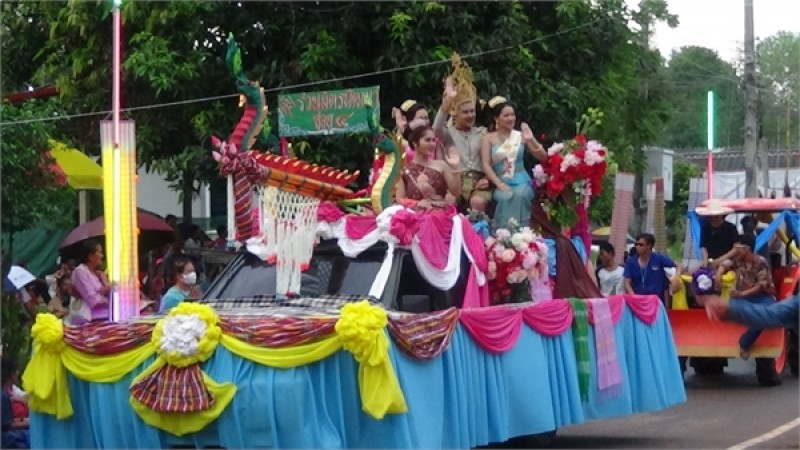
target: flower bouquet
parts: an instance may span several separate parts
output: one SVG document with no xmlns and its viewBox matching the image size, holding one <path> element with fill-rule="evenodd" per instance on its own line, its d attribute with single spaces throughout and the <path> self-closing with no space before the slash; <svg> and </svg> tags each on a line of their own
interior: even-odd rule
<svg viewBox="0 0 800 450">
<path fill-rule="evenodd" d="M 602 181 L 608 166 L 607 159 L 608 151 L 599 141 L 587 140 L 586 134 L 592 127 L 602 124 L 603 113 L 597 109 L 590 108 L 577 125 L 577 132 L 575 137 L 564 142 L 555 143 L 549 148 L 547 161 L 536 166 L 533 170 L 534 185 L 538 188 L 544 189 L 549 202 L 547 210 L 551 219 L 562 227 L 573 227 L 578 219 L 575 207 L 581 202 L 587 202 L 590 197 L 598 195 L 602 190 Z"/>
<path fill-rule="evenodd" d="M 511 303 L 518 303 L 531 301 L 531 281 L 547 276 L 548 248 L 545 242 L 528 227 L 520 228 L 512 218 L 509 222 L 508 228 L 497 229 L 494 234 L 485 240 L 485 248 L 487 252 L 490 299 L 492 304 Z"/>
</svg>

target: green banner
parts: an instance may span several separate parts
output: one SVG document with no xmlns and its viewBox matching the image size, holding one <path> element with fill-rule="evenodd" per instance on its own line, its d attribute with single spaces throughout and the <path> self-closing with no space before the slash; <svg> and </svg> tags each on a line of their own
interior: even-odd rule
<svg viewBox="0 0 800 450">
<path fill-rule="evenodd" d="M 278 119 L 280 136 L 286 137 L 328 135 L 340 133 L 348 133 L 369 132 L 365 104 L 369 103 L 372 107 L 375 115 L 379 114 L 379 86 L 373 87 L 279 95 L 279 110 Z"/>
</svg>

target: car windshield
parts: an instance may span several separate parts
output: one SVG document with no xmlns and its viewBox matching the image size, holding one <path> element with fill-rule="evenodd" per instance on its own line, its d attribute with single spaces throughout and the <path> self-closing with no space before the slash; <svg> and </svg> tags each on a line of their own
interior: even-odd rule
<svg viewBox="0 0 800 450">
<path fill-rule="evenodd" d="M 367 295 L 385 256 L 385 245 L 376 245 L 364 252 L 356 258 L 346 258 L 335 244 L 323 243 L 316 249 L 309 268 L 302 275 L 300 295 L 312 297 L 327 295 Z M 204 294 L 202 299 L 230 299 L 275 294 L 276 280 L 276 267 L 247 252 L 241 252 L 214 281 Z"/>
</svg>

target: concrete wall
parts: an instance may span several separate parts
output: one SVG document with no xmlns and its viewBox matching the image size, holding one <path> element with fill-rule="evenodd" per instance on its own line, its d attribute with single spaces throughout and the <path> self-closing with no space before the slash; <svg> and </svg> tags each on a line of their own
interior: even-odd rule
<svg viewBox="0 0 800 450">
<path fill-rule="evenodd" d="M 148 172 L 143 168 L 139 168 L 139 180 L 137 187 L 137 206 L 163 216 L 170 214 L 182 217 L 182 206 L 179 193 L 170 187 L 163 174 L 156 172 Z M 200 194 L 195 196 L 192 202 L 192 213 L 194 219 L 208 219 L 210 215 L 210 196 L 208 186 L 202 186 Z"/>
</svg>

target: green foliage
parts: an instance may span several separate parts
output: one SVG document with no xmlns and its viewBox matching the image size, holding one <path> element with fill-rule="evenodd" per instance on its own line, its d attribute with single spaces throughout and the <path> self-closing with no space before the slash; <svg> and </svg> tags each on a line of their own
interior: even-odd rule
<svg viewBox="0 0 800 450">
<path fill-rule="evenodd" d="M 670 241 L 679 240 L 683 238 L 683 234 L 685 229 L 686 215 L 688 208 L 688 203 L 690 179 L 695 178 L 700 176 L 700 169 L 693 164 L 679 160 L 675 160 L 673 167 L 673 201 L 666 204 L 665 219 L 667 227 L 671 232 Z"/>
<path fill-rule="evenodd" d="M 58 227 L 69 227 L 71 217 L 70 210 L 74 204 L 75 193 L 71 188 L 59 186 L 55 173 L 49 166 L 55 162 L 44 153 L 48 150 L 48 138 L 56 137 L 53 122 L 34 122 L 18 125 L 3 126 L 0 147 L 2 167 L 2 189 L 0 195 L 2 202 L 2 215 L 0 221 L 3 232 L 12 235 L 17 232 L 28 230 L 44 219 Z M 57 111 L 52 103 L 33 100 L 18 106 L 5 102 L 2 109 L 3 121 L 12 122 L 29 120 L 45 116 L 53 116 Z M 6 260 L 13 249 L 5 247 L 4 251 Z"/>
<path fill-rule="evenodd" d="M 800 141 L 800 117 L 797 110 L 800 99 L 800 33 L 780 32 L 759 42 L 757 49 L 757 68 L 759 79 L 759 85 L 764 86 L 762 92 L 762 121 L 763 127 L 762 134 L 773 148 L 784 148 L 795 147 Z"/>
<path fill-rule="evenodd" d="M 411 97 L 423 103 L 433 112 L 441 100 L 442 80 L 448 73 L 450 52 L 459 52 L 475 70 L 475 82 L 482 99 L 501 94 L 518 104 L 519 118 L 528 122 L 537 135 L 547 134 L 545 145 L 571 137 L 573 119 L 590 106 L 602 109 L 604 127 L 594 136 L 612 150 L 620 170 L 641 172 L 644 160 L 638 150 L 659 135 L 670 112 L 664 101 L 669 92 L 642 94 L 641 80 L 656 80 L 663 69 L 657 54 L 644 48 L 630 21 L 653 23 L 672 20 L 661 0 L 650 0 L 644 11 L 630 11 L 623 0 L 599 2 L 405 2 L 298 3 L 294 2 L 129 2 L 122 7 L 125 24 L 125 76 L 123 96 L 126 108 L 228 95 L 237 92 L 225 62 L 228 34 L 235 33 L 249 77 L 269 89 L 339 78 L 305 90 L 336 89 L 368 85 L 381 85 L 381 115 L 385 125 L 391 124 L 389 110 Z M 11 75 L 20 80 L 52 80 L 58 84 L 64 109 L 76 112 L 107 110 L 110 96 L 111 22 L 104 1 L 83 1 L 27 3 L 18 15 L 37 18 L 31 23 L 10 15 L 2 21 L 26 41 L 12 44 L 15 54 L 33 54 L 34 65 Z M 184 104 L 165 109 L 138 109 L 127 114 L 137 123 L 138 158 L 143 165 L 167 170 L 177 189 L 218 176 L 212 165 L 206 166 L 209 135 L 227 136 L 241 115 L 233 100 Z M 372 159 L 372 147 L 365 136 L 339 135 L 309 139 L 308 159 L 366 173 Z M 95 154 L 100 148 L 96 117 L 72 120 L 70 126 L 81 148 Z M 269 92 L 269 104 L 276 104 L 275 92 Z M 3 3 L 3 12 L 15 10 Z"/>
<path fill-rule="evenodd" d="M 685 47 L 672 55 L 667 69 L 665 83 L 653 88 L 669 93 L 672 112 L 671 119 L 659 139 L 659 145 L 668 148 L 705 148 L 707 141 L 707 91 L 712 90 L 715 94 L 715 147 L 741 146 L 743 142 L 744 104 L 743 92 L 739 88 L 740 82 L 732 65 L 720 59 L 715 51 L 701 47 Z"/>
<path fill-rule="evenodd" d="M 2 295 L 2 303 L 0 306 L 0 319 L 2 319 L 2 338 L 3 356 L 11 358 L 17 361 L 20 367 L 24 367 L 25 363 L 31 352 L 31 344 L 30 331 L 26 324 L 27 317 L 23 310 L 22 306 L 13 293 L 4 293 Z"/>
</svg>

